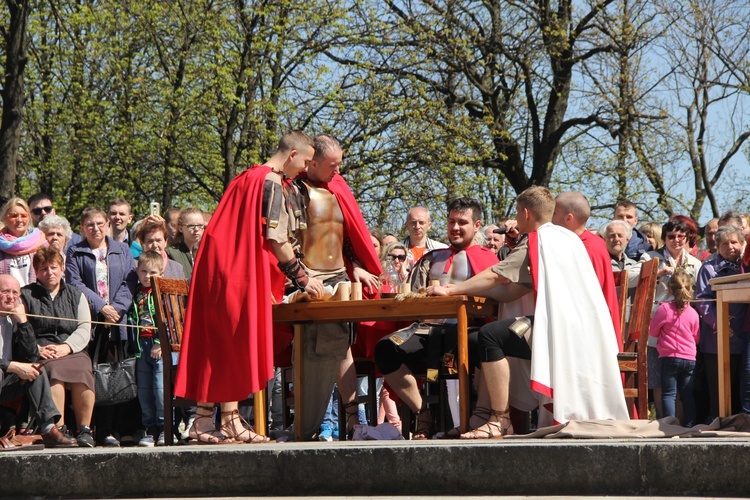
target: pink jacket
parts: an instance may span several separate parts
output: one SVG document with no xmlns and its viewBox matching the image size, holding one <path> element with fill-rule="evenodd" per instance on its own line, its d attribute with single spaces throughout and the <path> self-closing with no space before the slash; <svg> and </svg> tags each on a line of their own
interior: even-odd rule
<svg viewBox="0 0 750 500">
<path fill-rule="evenodd" d="M 674 302 L 663 302 L 659 306 L 650 324 L 650 336 L 657 337 L 657 349 L 660 357 L 673 357 L 690 360 L 696 360 L 696 347 L 700 337 L 699 317 L 697 312 L 688 304 L 682 313 L 678 313 Z"/>
</svg>

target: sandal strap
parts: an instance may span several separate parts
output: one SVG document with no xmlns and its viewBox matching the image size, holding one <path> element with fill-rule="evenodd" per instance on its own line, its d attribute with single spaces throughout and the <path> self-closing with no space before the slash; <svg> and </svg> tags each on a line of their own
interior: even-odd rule
<svg viewBox="0 0 750 500">
<path fill-rule="evenodd" d="M 415 414 L 416 416 L 416 426 L 414 434 L 426 436 L 428 439 L 432 433 L 432 417 L 429 408 L 425 407 Z"/>
<path fill-rule="evenodd" d="M 354 415 L 358 414 L 358 409 L 359 403 L 355 398 L 355 400 L 344 404 L 343 406 L 346 414 L 348 416 Z"/>
</svg>

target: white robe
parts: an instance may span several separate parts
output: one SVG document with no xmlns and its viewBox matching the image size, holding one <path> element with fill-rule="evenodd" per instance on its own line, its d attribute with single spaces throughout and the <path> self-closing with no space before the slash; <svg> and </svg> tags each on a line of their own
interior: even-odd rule
<svg viewBox="0 0 750 500">
<path fill-rule="evenodd" d="M 609 310 L 587 251 L 578 235 L 564 228 L 550 224 L 545 224 L 538 229 L 538 284 L 532 342 L 532 361 L 511 360 L 511 404 L 522 409 L 534 398 L 542 408 L 551 409 L 553 422 L 564 423 L 570 420 L 615 419 L 629 419 L 617 359 L 618 348 Z M 542 417 L 541 425 L 553 423 Z"/>
</svg>

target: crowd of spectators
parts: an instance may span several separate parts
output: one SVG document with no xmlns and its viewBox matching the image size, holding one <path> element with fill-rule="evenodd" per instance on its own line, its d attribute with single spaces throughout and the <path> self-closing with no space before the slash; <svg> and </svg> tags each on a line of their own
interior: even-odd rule
<svg viewBox="0 0 750 500">
<path fill-rule="evenodd" d="M 92 206 L 84 210 L 75 225 L 57 214 L 50 196 L 40 193 L 27 200 L 15 197 L 6 202 L 0 214 L 0 275 L 7 275 L 2 282 L 17 283 L 20 295 L 13 295 L 14 286 L 1 288 L 0 295 L 8 295 L 5 319 L 13 324 L 0 343 L 6 383 L 11 374 L 11 343 L 22 333 L 16 324 L 26 311 L 37 342 L 36 359 L 42 362 L 49 387 L 35 390 L 48 391 L 52 406 L 36 401 L 29 412 L 48 433 L 55 409 L 60 416 L 54 435 L 45 440 L 50 446 L 119 446 L 129 444 L 148 446 L 163 444 L 164 418 L 175 418 L 185 439 L 195 418 L 195 408 L 179 415 L 165 415 L 161 400 L 161 351 L 155 331 L 150 283 L 152 275 L 189 280 L 192 276 L 194 260 L 210 215 L 194 207 L 167 210 L 163 217 L 153 214 L 134 224 L 130 205 L 124 198 L 113 199 L 104 210 Z M 604 239 L 613 271 L 629 270 L 631 295 L 643 262 L 659 258 L 658 280 L 648 352 L 649 383 L 656 417 L 677 415 L 686 426 L 709 421 L 718 414 L 718 394 L 715 296 L 708 283 L 711 278 L 745 272 L 750 263 L 746 243 L 750 229 L 747 216 L 732 210 L 700 227 L 691 217 L 676 215 L 663 222 L 639 222 L 637 205 L 623 200 L 614 207 L 612 220 L 590 232 Z M 406 213 L 403 239 L 375 228 L 369 230 L 372 244 L 384 267 L 391 261 L 401 282 L 421 283 L 412 272 L 427 254 L 453 259 L 448 245 L 456 235 L 431 235 L 432 219 L 429 210 L 416 206 Z M 117 406 L 96 406 L 92 363 L 110 360 L 121 345 L 138 358 L 139 399 Z M 743 304 L 731 305 L 731 371 L 733 411 L 750 412 L 750 318 Z M 419 427 L 414 436 L 429 437 L 432 431 L 416 387 L 392 386 L 398 366 L 383 362 L 386 383 L 378 377 L 378 422 L 369 422 L 361 406 L 357 415 L 360 424 L 390 423 L 401 429 L 396 402 L 403 399 L 418 416 Z M 501 261 L 508 257 L 522 238 L 516 219 L 508 218 L 484 225 L 463 246 L 482 245 Z M 338 395 L 334 388 L 318 438 L 326 441 L 338 434 L 335 404 Z M 7 402 L 10 391 L 3 388 L 2 427 L 19 424 L 18 401 Z M 375 329 L 362 352 L 373 359 L 375 345 L 386 332 Z M 691 317 L 681 333 L 663 326 L 679 322 L 683 314 Z M 212 419 L 210 409 L 203 408 L 198 417 Z M 36 380 L 26 372 L 21 380 Z M 381 341 L 381 351 L 392 343 Z M 678 338 L 682 348 L 673 347 Z M 360 394 L 367 385 L 359 383 Z M 72 230 L 79 224 L 80 234 Z M 128 329 L 128 324 L 142 327 Z"/>
</svg>

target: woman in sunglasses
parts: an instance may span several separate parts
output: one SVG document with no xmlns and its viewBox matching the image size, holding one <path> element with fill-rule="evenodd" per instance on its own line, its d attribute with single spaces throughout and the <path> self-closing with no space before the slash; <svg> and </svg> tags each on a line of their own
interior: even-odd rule
<svg viewBox="0 0 750 500">
<path fill-rule="evenodd" d="M 684 220 L 673 218 L 661 227 L 664 246 L 658 250 L 653 250 L 643 254 L 640 259 L 642 263 L 654 258 L 660 259 L 654 303 L 652 310 L 652 316 L 661 303 L 673 300 L 672 293 L 668 287 L 668 282 L 675 270 L 684 269 L 695 282 L 701 263 L 697 258 L 689 254 L 688 238 L 689 228 Z M 653 394 L 657 418 L 663 418 L 661 375 L 661 362 L 656 347 L 656 337 L 648 337 L 648 385 Z"/>
<path fill-rule="evenodd" d="M 14 197 L 4 204 L 0 213 L 0 219 L 5 226 L 0 232 L 0 274 L 9 274 L 16 278 L 22 287 L 35 282 L 36 278 L 32 264 L 32 258 L 37 249 L 46 243 L 45 235 L 38 229 L 29 230 L 30 211 L 28 205 L 22 198 Z"/>
<path fill-rule="evenodd" d="M 407 250 L 404 244 L 397 241 L 386 246 L 382 254 L 384 264 L 390 259 L 393 263 L 400 276 L 402 281 L 404 281 L 408 274 L 407 265 L 405 265 L 407 258 Z"/>
</svg>

